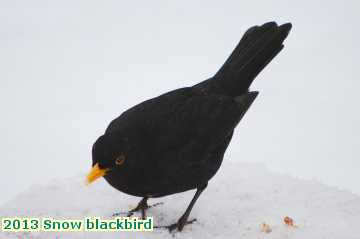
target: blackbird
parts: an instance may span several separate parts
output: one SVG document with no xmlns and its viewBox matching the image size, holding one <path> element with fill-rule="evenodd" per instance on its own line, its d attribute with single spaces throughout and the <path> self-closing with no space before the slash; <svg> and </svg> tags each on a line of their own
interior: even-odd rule
<svg viewBox="0 0 360 239">
<path fill-rule="evenodd" d="M 180 232 L 188 222 L 188 217 L 197 199 L 207 186 L 208 182 L 216 173 L 221 165 L 226 150 L 231 140 L 235 128 L 257 96 L 258 91 L 249 91 L 249 87 L 254 79 L 260 72 L 284 47 L 283 42 L 292 28 L 291 22 L 279 26 L 274 22 L 269 22 L 259 26 L 254 26 L 247 30 L 232 53 L 217 73 L 212 77 L 193 86 L 177 89 L 141 103 L 124 112 L 110 123 L 104 134 L 97 139 L 92 148 L 92 169 L 87 178 L 89 184 L 96 179 L 103 176 L 108 183 L 121 192 L 142 198 L 137 207 L 129 212 L 140 211 L 145 218 L 145 210 L 149 207 L 147 203 L 148 198 L 160 197 L 195 189 L 196 193 L 184 213 L 177 222 L 167 227 L 171 230 L 176 229 Z"/>
</svg>

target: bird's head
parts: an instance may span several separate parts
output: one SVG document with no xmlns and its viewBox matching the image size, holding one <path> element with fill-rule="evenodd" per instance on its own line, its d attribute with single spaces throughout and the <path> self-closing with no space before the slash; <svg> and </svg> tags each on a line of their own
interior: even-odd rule
<svg viewBox="0 0 360 239">
<path fill-rule="evenodd" d="M 130 145 L 128 137 L 122 137 L 117 135 L 111 134 L 106 134 L 99 137 L 94 144 L 92 150 L 92 168 L 87 177 L 87 183 L 89 184 L 112 171 L 117 171 L 121 170 L 125 167 L 129 160 L 129 158 L 134 156 L 133 149 Z"/>
</svg>

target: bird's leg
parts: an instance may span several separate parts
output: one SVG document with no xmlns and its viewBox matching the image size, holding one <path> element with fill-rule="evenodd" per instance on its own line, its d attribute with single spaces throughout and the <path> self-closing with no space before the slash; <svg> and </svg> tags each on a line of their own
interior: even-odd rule
<svg viewBox="0 0 360 239">
<path fill-rule="evenodd" d="M 196 221 L 196 219 L 195 219 L 188 221 L 188 218 L 193 207 L 200 195 L 204 190 L 207 186 L 207 184 L 199 188 L 197 188 L 197 190 L 193 198 L 190 203 L 185 212 L 179 219 L 176 223 L 170 225 L 165 227 L 165 228 L 169 229 L 170 232 L 177 228 L 179 230 L 177 231 L 182 231 L 185 225 L 190 224 Z"/>
<path fill-rule="evenodd" d="M 135 213 L 133 212 L 141 211 L 142 219 L 145 219 L 146 215 L 146 214 L 145 210 L 150 207 L 147 203 L 148 197 L 144 197 L 138 204 L 137 206 L 126 213 L 114 213 L 113 216 L 118 216 L 124 214 L 128 215 L 126 216 L 129 217 L 131 216 Z"/>
<path fill-rule="evenodd" d="M 149 207 L 149 205 L 147 203 L 148 197 L 144 197 L 138 204 L 134 209 L 130 210 L 127 216 L 129 217 L 133 215 L 134 212 L 141 211 L 141 218 L 144 220 L 146 216 L 146 209 L 150 208 Z"/>
<path fill-rule="evenodd" d="M 148 205 L 147 203 L 148 197 L 144 197 L 134 209 L 130 210 L 127 216 L 129 217 L 133 215 L 134 212 L 141 211 L 141 217 L 144 221 L 146 217 L 146 210 L 153 207 L 163 204 L 162 202 L 159 202 L 152 205 Z"/>
<path fill-rule="evenodd" d="M 117 216 L 124 215 L 124 213 L 127 217 L 131 217 L 134 213 L 135 212 L 141 211 L 141 218 L 144 219 L 146 218 L 146 209 L 150 208 L 163 204 L 162 202 L 159 202 L 152 205 L 148 205 L 147 202 L 147 200 L 150 198 L 148 197 L 144 197 L 138 204 L 136 207 L 127 212 L 124 212 L 114 213 L 113 216 Z"/>
</svg>

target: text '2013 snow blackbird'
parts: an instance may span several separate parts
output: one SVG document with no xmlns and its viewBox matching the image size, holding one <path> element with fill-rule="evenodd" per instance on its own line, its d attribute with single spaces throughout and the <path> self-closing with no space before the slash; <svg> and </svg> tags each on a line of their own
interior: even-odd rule
<svg viewBox="0 0 360 239">
<path fill-rule="evenodd" d="M 206 187 L 210 179 L 214 176 L 221 165 L 224 154 L 231 140 L 235 128 L 259 93 L 255 91 L 249 91 L 249 87 L 254 79 L 267 64 L 283 49 L 283 42 L 292 28 L 290 23 L 278 26 L 274 21 L 259 26 L 255 26 L 248 29 L 230 56 L 221 68 L 213 77 L 191 87 L 186 87 L 172 91 L 141 103 L 124 112 L 110 123 L 104 134 L 97 139 L 93 146 L 92 153 L 93 167 L 87 178 L 89 183 L 102 176 L 115 188 L 125 193 L 143 198 L 135 209 L 131 211 L 140 211 L 145 218 L 145 210 L 149 207 L 147 203 L 148 198 L 159 197 L 182 192 L 193 189 L 197 189 L 196 193 L 185 212 L 177 222 L 167 227 L 171 230 L 176 229 L 181 231 L 188 222 L 188 218 L 191 210 L 201 193 Z"/>
</svg>

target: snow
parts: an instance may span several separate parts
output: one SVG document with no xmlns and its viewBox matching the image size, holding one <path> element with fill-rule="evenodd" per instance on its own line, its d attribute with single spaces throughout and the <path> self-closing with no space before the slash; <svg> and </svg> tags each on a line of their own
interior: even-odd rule
<svg viewBox="0 0 360 239">
<path fill-rule="evenodd" d="M 0 238 L 120 238 L 216 238 L 257 239 L 261 238 L 272 239 L 322 239 L 359 239 L 360 235 L 358 231 L 358 217 L 360 213 L 360 197 L 349 192 L 324 185 L 318 182 L 309 180 L 302 180 L 271 172 L 262 165 L 225 161 L 219 172 L 210 182 L 208 187 L 200 197 L 191 214 L 190 218 L 197 218 L 197 222 L 184 228 L 183 232 L 170 233 L 163 229 L 156 229 L 152 232 L 27 232 L 10 233 L 0 232 Z M 99 216 L 103 218 L 109 218 L 115 212 L 128 210 L 136 205 L 140 198 L 132 197 L 117 191 L 110 186 L 102 179 L 89 186 L 85 186 L 84 179 L 86 175 L 80 175 L 71 178 L 54 180 L 43 184 L 34 186 L 0 207 L 0 213 L 1 217 L 23 216 L 44 218 L 49 217 L 60 219 L 82 219 L 88 216 Z M 154 217 L 154 225 L 167 225 L 173 223 L 183 214 L 195 191 L 187 192 L 150 200 L 149 203 L 164 202 L 164 204 L 148 210 L 148 215 Z M 298 227 L 290 227 L 284 224 L 283 220 L 285 216 L 290 216 Z M 261 226 L 264 222 L 270 225 L 272 232 L 266 233 L 261 231 Z"/>
</svg>

